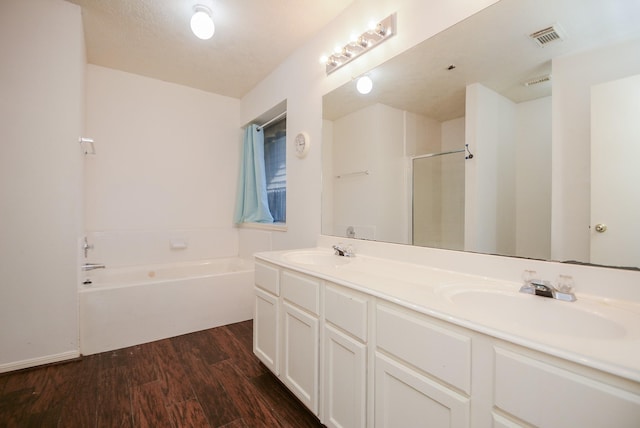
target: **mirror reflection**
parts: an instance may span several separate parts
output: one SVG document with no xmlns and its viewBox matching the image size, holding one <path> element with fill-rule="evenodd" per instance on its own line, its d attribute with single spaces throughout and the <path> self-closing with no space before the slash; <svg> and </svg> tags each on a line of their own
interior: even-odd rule
<svg viewBox="0 0 640 428">
<path fill-rule="evenodd" d="M 621 189 L 619 182 L 638 183 L 637 168 L 623 166 L 630 149 L 623 144 L 639 139 L 637 126 L 639 90 L 632 76 L 640 74 L 640 3 L 628 0 L 503 0 L 407 51 L 366 74 L 373 80 L 373 89 L 367 96 L 357 93 L 355 80 L 323 96 L 323 191 L 322 234 L 548 260 L 570 261 L 640 268 L 640 228 L 633 219 L 640 218 L 637 189 Z M 630 95 L 627 101 L 593 94 L 613 92 L 605 84 L 622 80 L 628 83 L 616 92 Z M 592 138 L 592 123 L 599 127 Z M 594 118 L 605 111 L 609 117 Z M 613 152 L 624 154 L 614 159 Z"/>
</svg>

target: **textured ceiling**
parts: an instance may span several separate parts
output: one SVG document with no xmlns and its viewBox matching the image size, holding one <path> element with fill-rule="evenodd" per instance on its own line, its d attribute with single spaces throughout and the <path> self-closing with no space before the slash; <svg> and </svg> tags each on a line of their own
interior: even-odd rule
<svg viewBox="0 0 640 428">
<path fill-rule="evenodd" d="M 357 94 L 354 83 L 348 83 L 325 96 L 323 100 L 323 114 L 326 119 L 334 120 L 372 104 L 379 103 L 421 114 L 439 121 L 444 121 L 465 116 L 465 89 L 468 84 L 479 82 L 515 102 L 520 102 L 550 95 L 551 82 L 525 87 L 522 82 L 551 73 L 551 58 L 595 48 L 628 39 L 640 37 L 640 0 L 502 0 L 429 39 L 368 73 L 374 81 L 374 89 L 367 97 Z M 565 41 L 552 43 L 543 48 L 536 45 L 527 35 L 554 24 L 559 24 L 566 34 Z M 456 69 L 448 70 L 450 64 L 455 64 Z"/>
<path fill-rule="evenodd" d="M 347 7 L 354 0 L 66 0 L 81 6 L 83 19 L 88 63 L 95 64 L 180 84 L 239 99 L 270 73 L 288 56 Z M 216 28 L 213 38 L 206 41 L 198 39 L 191 33 L 189 22 L 195 3 L 211 7 Z"/>
</svg>

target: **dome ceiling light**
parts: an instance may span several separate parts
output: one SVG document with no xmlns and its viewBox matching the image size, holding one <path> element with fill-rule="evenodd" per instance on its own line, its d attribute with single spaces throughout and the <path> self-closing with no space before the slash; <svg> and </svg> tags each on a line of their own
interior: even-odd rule
<svg viewBox="0 0 640 428">
<path fill-rule="evenodd" d="M 190 21 L 191 29 L 195 36 L 203 40 L 208 40 L 214 35 L 215 27 L 212 17 L 212 10 L 205 6 L 199 4 L 194 6 L 194 13 Z"/>
<path fill-rule="evenodd" d="M 356 86 L 357 89 L 359 93 L 365 95 L 370 93 L 373 87 L 373 82 L 371 78 L 367 75 L 364 75 L 357 79 Z"/>
</svg>

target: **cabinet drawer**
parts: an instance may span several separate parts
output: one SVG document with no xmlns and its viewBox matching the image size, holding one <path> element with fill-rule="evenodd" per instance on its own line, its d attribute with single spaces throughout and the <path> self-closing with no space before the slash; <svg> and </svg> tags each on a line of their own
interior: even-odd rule
<svg viewBox="0 0 640 428">
<path fill-rule="evenodd" d="M 376 312 L 377 335 L 376 339 L 378 347 L 429 374 L 436 377 L 470 395 L 470 377 L 471 341 L 468 337 L 441 327 L 429 321 L 427 317 L 417 314 L 412 314 L 384 306 L 378 306 Z"/>
<path fill-rule="evenodd" d="M 277 268 L 273 267 L 257 262 L 255 264 L 255 285 L 260 288 L 269 292 L 274 295 L 279 296 L 280 292 L 279 285 L 279 272 Z"/>
<path fill-rule="evenodd" d="M 495 406 L 530 424 L 542 427 L 637 427 L 640 420 L 640 396 L 604 383 L 580 375 L 533 358 L 500 348 L 495 348 Z"/>
<path fill-rule="evenodd" d="M 281 292 L 283 297 L 289 301 L 314 314 L 319 316 L 319 295 L 320 281 L 312 277 L 287 271 L 281 273 Z"/>
<path fill-rule="evenodd" d="M 350 334 L 364 342 L 367 342 L 367 299 L 344 289 L 331 285 L 327 285 L 325 289 L 325 319 Z"/>
</svg>

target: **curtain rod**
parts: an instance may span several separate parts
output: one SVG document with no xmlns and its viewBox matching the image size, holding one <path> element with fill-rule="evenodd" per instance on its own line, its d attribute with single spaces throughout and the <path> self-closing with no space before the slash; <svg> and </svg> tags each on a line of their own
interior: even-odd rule
<svg viewBox="0 0 640 428">
<path fill-rule="evenodd" d="M 286 115 L 287 113 L 285 110 L 284 112 L 269 120 L 263 124 L 258 126 L 256 130 L 261 131 L 263 128 Z"/>
</svg>

